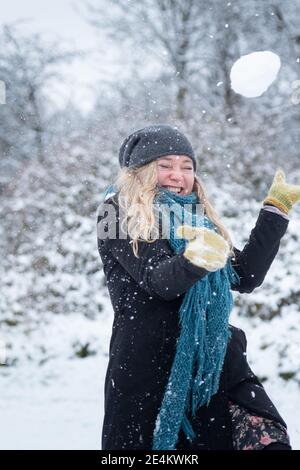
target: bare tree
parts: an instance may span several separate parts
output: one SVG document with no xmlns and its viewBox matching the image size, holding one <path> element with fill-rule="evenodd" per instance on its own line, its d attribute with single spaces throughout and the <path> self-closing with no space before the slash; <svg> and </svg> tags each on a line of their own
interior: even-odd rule
<svg viewBox="0 0 300 470">
<path fill-rule="evenodd" d="M 1 44 L 0 59 L 0 78 L 6 85 L 6 104 L 1 106 L 0 111 L 1 122 L 0 135 L 0 147 L 4 155 L 17 159 L 28 158 L 36 158 L 41 162 L 45 160 L 46 149 L 45 136 L 48 131 L 49 105 L 51 98 L 46 95 L 46 90 L 53 82 L 61 77 L 57 66 L 71 61 L 77 56 L 78 52 L 62 50 L 62 46 L 57 42 L 46 44 L 38 34 L 25 35 L 20 32 L 20 24 L 15 23 L 10 25 L 5 25 L 0 33 Z"/>
<path fill-rule="evenodd" d="M 105 31 L 109 38 L 126 47 L 138 49 L 142 55 L 141 59 L 145 64 L 156 60 L 164 70 L 168 71 L 172 77 L 175 88 L 176 106 L 177 119 L 184 119 L 186 112 L 186 103 L 189 87 L 195 77 L 204 84 L 205 76 L 198 73 L 206 62 L 207 66 L 209 61 L 212 57 L 209 51 L 203 45 L 207 36 L 210 12 L 205 1 L 201 0 L 146 0 L 139 2 L 124 0 L 120 0 L 112 2 L 89 3 L 85 13 L 87 20 L 99 31 Z"/>
</svg>

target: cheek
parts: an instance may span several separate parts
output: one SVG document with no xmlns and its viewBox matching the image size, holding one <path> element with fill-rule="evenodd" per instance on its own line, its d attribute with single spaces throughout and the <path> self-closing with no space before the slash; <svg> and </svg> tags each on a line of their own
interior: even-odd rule
<svg viewBox="0 0 300 470">
<path fill-rule="evenodd" d="M 168 173 L 167 171 L 163 171 L 157 170 L 157 176 L 158 184 L 164 184 L 164 182 L 168 180 Z"/>
<path fill-rule="evenodd" d="M 194 183 L 194 175 L 191 175 L 187 177 L 186 180 L 186 184 L 189 189 L 192 190 Z"/>
</svg>

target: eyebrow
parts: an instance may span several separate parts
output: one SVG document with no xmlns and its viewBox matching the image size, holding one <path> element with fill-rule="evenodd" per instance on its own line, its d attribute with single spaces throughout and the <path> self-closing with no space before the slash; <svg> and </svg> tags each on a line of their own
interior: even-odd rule
<svg viewBox="0 0 300 470">
<path fill-rule="evenodd" d="M 183 161 L 184 163 L 188 163 L 187 162 L 192 164 L 192 163 L 191 159 L 187 158 L 186 157 Z M 161 159 L 173 160 L 172 159 L 172 157 L 168 156 L 164 156 L 166 157 L 161 157 Z"/>
</svg>

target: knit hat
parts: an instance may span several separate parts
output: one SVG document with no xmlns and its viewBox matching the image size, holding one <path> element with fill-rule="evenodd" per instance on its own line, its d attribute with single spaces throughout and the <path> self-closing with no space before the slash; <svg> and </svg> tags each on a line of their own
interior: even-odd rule
<svg viewBox="0 0 300 470">
<path fill-rule="evenodd" d="M 127 137 L 122 144 L 119 153 L 119 160 L 121 168 L 126 167 L 139 167 L 144 165 L 163 156 L 170 155 L 185 155 L 191 158 L 194 166 L 194 170 L 196 170 L 196 161 L 193 149 L 191 144 L 185 135 L 180 132 L 177 128 L 169 125 L 161 124 L 159 125 L 152 125 L 136 131 Z"/>
</svg>

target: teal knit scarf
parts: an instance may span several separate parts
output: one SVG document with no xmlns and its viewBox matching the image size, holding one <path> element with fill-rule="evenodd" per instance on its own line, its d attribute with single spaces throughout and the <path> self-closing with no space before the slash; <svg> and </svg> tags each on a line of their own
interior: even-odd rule
<svg viewBox="0 0 300 470">
<path fill-rule="evenodd" d="M 190 421 L 200 406 L 208 405 L 212 396 L 217 393 L 229 336 L 229 316 L 233 306 L 233 299 L 231 291 L 231 284 L 239 284 L 239 277 L 233 268 L 229 258 L 224 268 L 208 274 L 194 284 L 185 294 L 179 312 L 181 331 L 177 342 L 176 351 L 165 392 L 157 418 L 153 438 L 153 450 L 175 450 L 180 428 L 191 442 L 196 436 Z M 188 220 L 190 225 L 197 226 L 203 226 L 216 231 L 215 225 L 204 215 L 200 217 L 195 210 L 195 206 L 199 201 L 196 193 L 184 196 L 180 196 L 164 188 L 159 188 L 155 202 L 163 215 L 167 206 L 172 206 L 169 242 L 175 253 L 181 253 L 188 242 L 183 239 L 175 238 L 174 234 L 177 227 Z M 192 207 L 192 213 L 186 213 L 186 207 Z"/>
</svg>

